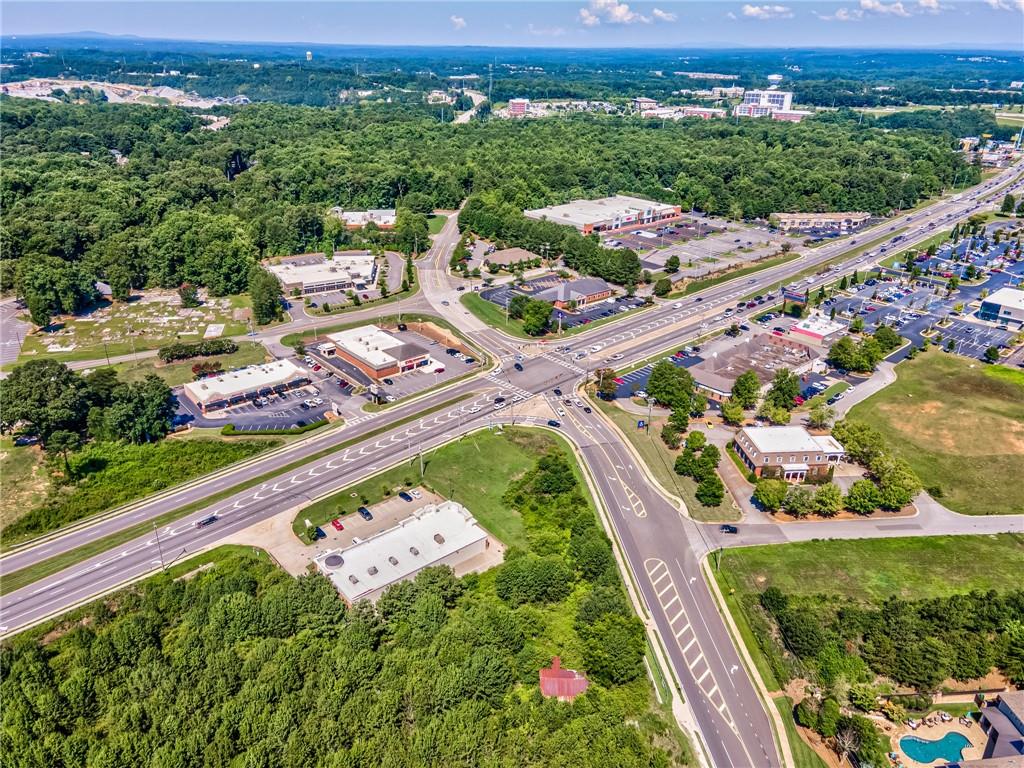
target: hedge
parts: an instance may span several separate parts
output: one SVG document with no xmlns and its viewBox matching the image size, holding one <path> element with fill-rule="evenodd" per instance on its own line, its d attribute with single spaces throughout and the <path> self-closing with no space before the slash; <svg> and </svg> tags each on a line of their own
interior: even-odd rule
<svg viewBox="0 0 1024 768">
<path fill-rule="evenodd" d="M 167 363 L 177 360 L 182 360 L 192 358 L 235 353 L 238 349 L 237 343 L 229 339 L 212 339 L 191 343 L 175 343 L 159 349 L 158 356 L 161 361 Z"/>
<path fill-rule="evenodd" d="M 309 423 L 301 427 L 252 431 L 239 430 L 232 424 L 225 425 L 221 430 L 221 435 L 228 436 L 251 436 L 274 435 L 292 435 L 303 434 L 326 424 L 327 424 L 327 419 L 323 419 Z"/>
</svg>

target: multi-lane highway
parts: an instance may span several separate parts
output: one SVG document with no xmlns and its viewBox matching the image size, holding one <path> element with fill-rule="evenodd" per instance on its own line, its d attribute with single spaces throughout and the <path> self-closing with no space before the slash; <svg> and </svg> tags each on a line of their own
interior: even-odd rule
<svg viewBox="0 0 1024 768">
<path fill-rule="evenodd" d="M 927 238 L 957 218 L 1000 200 L 1007 189 L 1022 186 L 1020 168 L 1012 168 L 956 200 L 944 200 L 843 241 L 805 251 L 788 263 L 716 286 L 679 302 L 668 301 L 572 337 L 573 348 L 600 346 L 601 352 L 579 360 L 542 345 L 531 344 L 484 325 L 466 311 L 445 268 L 458 237 L 456 218 L 451 218 L 420 265 L 421 293 L 399 306 L 431 312 L 453 323 L 500 361 L 521 350 L 530 356 L 523 372 L 488 373 L 252 461 L 115 514 L 0 557 L 0 574 L 11 574 L 25 566 L 143 524 L 189 504 L 201 508 L 154 533 L 148 532 L 0 598 L 0 624 L 5 632 L 15 631 L 155 570 L 164 562 L 195 552 L 284 509 L 331 492 L 468 431 L 501 421 L 544 422 L 544 418 L 493 410 L 492 399 L 499 391 L 521 395 L 523 405 L 548 397 L 555 386 L 571 390 L 613 350 L 623 353 L 622 366 L 727 323 L 721 311 L 746 295 L 773 290 L 796 274 L 851 254 L 843 269 L 862 268 L 878 258 L 878 245 L 861 254 L 863 244 L 902 233 L 901 247 Z M 656 487 L 618 432 L 598 414 L 571 410 L 561 428 L 581 454 L 691 710 L 711 764 L 718 766 L 780 766 L 769 716 L 745 670 L 699 567 L 702 558 L 715 547 L 740 541 L 721 541 L 714 528 L 695 523 Z M 762 520 L 742 541 L 779 542 L 792 535 Z M 259 477 L 259 484 L 205 506 L 201 501 Z M 299 318 L 266 336 L 271 343 L 283 333 L 310 327 L 312 319 Z M 874 535 L 864 527 L 816 535 Z M 195 521 L 214 513 L 220 518 L 214 526 L 195 528 Z M 809 289 L 839 274 L 814 278 Z M 955 528 L 959 522 L 940 516 L 944 525 Z"/>
</svg>

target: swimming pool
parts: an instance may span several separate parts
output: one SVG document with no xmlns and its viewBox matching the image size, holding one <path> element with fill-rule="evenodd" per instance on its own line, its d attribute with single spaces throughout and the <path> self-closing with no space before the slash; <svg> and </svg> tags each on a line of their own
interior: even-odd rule
<svg viewBox="0 0 1024 768">
<path fill-rule="evenodd" d="M 900 746 L 902 750 L 910 759 L 922 764 L 928 764 L 938 760 L 946 762 L 955 762 L 961 759 L 963 750 L 972 744 L 963 734 L 954 731 L 948 733 L 939 740 L 928 740 L 913 736 L 905 736 L 900 739 Z"/>
</svg>

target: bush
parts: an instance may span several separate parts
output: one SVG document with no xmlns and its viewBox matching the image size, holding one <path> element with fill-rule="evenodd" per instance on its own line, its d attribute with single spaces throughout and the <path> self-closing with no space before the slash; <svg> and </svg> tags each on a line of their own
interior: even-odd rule
<svg viewBox="0 0 1024 768">
<path fill-rule="evenodd" d="M 803 699 L 794 709 L 794 718 L 797 724 L 805 728 L 816 731 L 818 727 L 818 710 L 812 699 Z"/>
<path fill-rule="evenodd" d="M 720 505 L 724 498 L 724 487 L 721 481 L 716 474 L 712 473 L 706 476 L 701 480 L 696 489 L 695 496 L 704 506 L 712 507 Z"/>
<path fill-rule="evenodd" d="M 158 358 L 165 363 L 192 358 L 235 353 L 238 349 L 237 343 L 229 339 L 211 339 L 193 343 L 176 343 L 158 349 Z"/>
<path fill-rule="evenodd" d="M 554 555 L 542 557 L 532 554 L 528 554 L 511 560 L 501 567 L 495 579 L 495 587 L 499 597 L 513 605 L 554 602 L 564 599 L 571 591 L 574 580 L 572 571 L 562 558 Z"/>
<path fill-rule="evenodd" d="M 305 433 L 323 426 L 328 423 L 324 418 L 317 421 L 306 424 L 300 427 L 284 428 L 279 429 L 261 430 L 257 433 L 250 431 L 239 430 L 232 424 L 228 424 L 222 428 L 220 434 L 226 436 L 253 436 L 254 434 L 263 435 L 297 435 Z"/>
<path fill-rule="evenodd" d="M 679 448 L 681 443 L 681 437 L 679 432 L 669 424 L 667 424 L 662 427 L 660 434 L 661 438 L 668 448 L 674 450 Z"/>
</svg>

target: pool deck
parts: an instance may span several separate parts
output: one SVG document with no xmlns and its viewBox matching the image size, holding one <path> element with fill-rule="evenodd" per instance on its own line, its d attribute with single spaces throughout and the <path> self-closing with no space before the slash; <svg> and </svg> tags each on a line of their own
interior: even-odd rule
<svg viewBox="0 0 1024 768">
<path fill-rule="evenodd" d="M 987 737 L 976 722 L 972 721 L 969 727 L 959 722 L 958 718 L 954 717 L 950 722 L 940 722 L 930 726 L 923 723 L 915 730 L 906 725 L 900 726 L 891 737 L 892 751 L 898 754 L 903 765 L 909 768 L 926 764 L 920 763 L 908 757 L 899 746 L 902 736 L 913 736 L 924 740 L 935 741 L 944 737 L 947 733 L 956 732 L 966 737 L 972 743 L 963 749 L 962 760 L 982 759 Z M 945 762 L 939 758 L 926 765 Z"/>
</svg>

